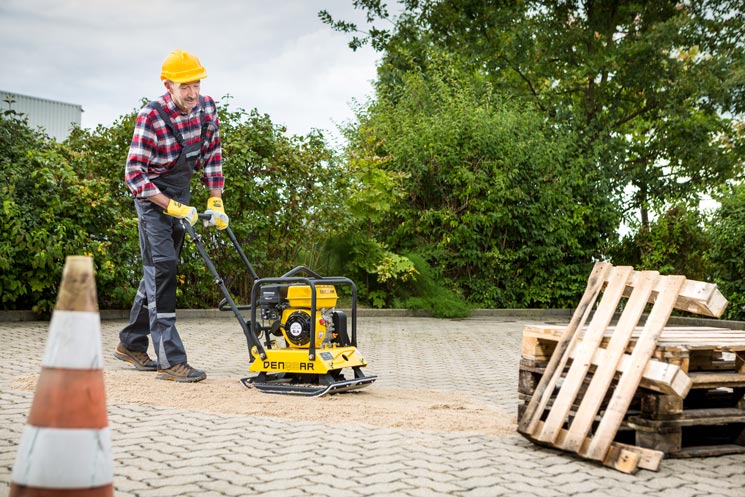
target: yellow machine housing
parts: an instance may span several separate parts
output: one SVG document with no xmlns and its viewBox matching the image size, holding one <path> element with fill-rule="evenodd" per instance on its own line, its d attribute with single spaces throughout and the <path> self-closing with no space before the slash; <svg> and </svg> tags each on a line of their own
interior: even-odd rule
<svg viewBox="0 0 745 497">
<path fill-rule="evenodd" d="M 268 334 L 266 347 L 251 346 L 250 352 L 252 359 L 248 370 L 259 375 L 249 380 L 251 384 L 265 391 L 311 395 L 322 395 L 331 391 L 342 391 L 362 388 L 375 381 L 376 377 L 366 377 L 360 369 L 368 364 L 357 348 L 354 340 L 347 332 L 347 321 L 345 313 L 335 309 L 338 299 L 335 285 L 320 283 L 313 286 L 299 283 L 273 285 L 269 284 L 261 288 L 259 306 L 262 310 L 262 321 L 272 323 L 262 327 Z M 354 377 L 348 380 L 342 372 L 346 369 L 351 370 Z M 315 288 L 315 304 L 312 300 L 312 288 Z"/>
<path fill-rule="evenodd" d="M 311 288 L 307 285 L 289 285 L 287 288 L 287 294 L 286 298 L 288 303 L 291 308 L 300 308 L 311 309 Z M 316 307 L 319 309 L 329 309 L 336 306 L 338 298 L 335 286 L 331 285 L 316 285 Z"/>
<path fill-rule="evenodd" d="M 367 366 L 367 362 L 359 351 L 353 346 L 342 347 L 332 346 L 318 349 L 314 360 L 310 360 L 307 350 L 286 348 L 282 349 L 266 349 L 266 359 L 261 359 L 256 348 L 250 350 L 254 358 L 249 368 L 249 372 L 286 373 L 322 375 L 347 368 Z"/>
<path fill-rule="evenodd" d="M 282 311 L 281 322 L 281 330 L 289 348 L 309 348 L 310 342 L 310 322 L 315 319 L 315 348 L 321 347 L 324 342 L 329 343 L 333 338 L 330 328 L 331 318 L 329 311 L 333 310 L 338 299 L 335 287 L 331 285 L 316 285 L 316 311 L 316 316 L 311 316 L 311 288 L 306 285 L 289 285 L 287 289 L 286 301 L 289 306 Z"/>
</svg>

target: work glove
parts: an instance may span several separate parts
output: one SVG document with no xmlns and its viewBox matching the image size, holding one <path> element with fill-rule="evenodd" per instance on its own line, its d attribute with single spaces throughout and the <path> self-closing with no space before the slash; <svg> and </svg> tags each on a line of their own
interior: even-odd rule
<svg viewBox="0 0 745 497">
<path fill-rule="evenodd" d="M 192 227 L 198 221 L 198 213 L 196 208 L 183 204 L 172 199 L 170 199 L 167 207 L 164 213 L 171 216 L 187 220 Z"/>
<path fill-rule="evenodd" d="M 224 210 L 222 199 L 217 197 L 209 197 L 207 204 L 207 210 L 203 213 L 210 214 L 209 219 L 203 221 L 204 226 L 216 226 L 218 230 L 223 230 L 228 227 L 229 219 Z"/>
</svg>

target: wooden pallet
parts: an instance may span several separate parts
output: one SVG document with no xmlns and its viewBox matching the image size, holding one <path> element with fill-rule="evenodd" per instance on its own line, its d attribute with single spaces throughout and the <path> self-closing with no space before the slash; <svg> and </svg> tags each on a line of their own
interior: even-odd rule
<svg viewBox="0 0 745 497">
<path fill-rule="evenodd" d="M 654 358 L 660 336 L 674 308 L 709 316 L 719 316 L 726 306 L 726 302 L 714 285 L 686 280 L 683 276 L 664 276 L 655 271 L 635 271 L 630 267 L 615 267 L 606 263 L 597 263 L 589 277 L 586 290 L 568 326 L 558 327 L 558 337 L 551 328 L 552 341 L 538 333 L 524 334 L 520 390 L 531 390 L 519 418 L 518 431 L 534 442 L 568 451 L 629 473 L 641 468 L 656 470 L 664 452 L 639 446 L 621 444 L 615 440 L 641 385 L 654 389 L 660 394 L 678 397 L 684 396 L 694 384 L 679 365 L 672 362 L 664 363 Z M 533 365 L 542 360 L 542 371 L 533 384 L 523 385 L 527 378 L 523 373 L 535 374 L 526 362 L 533 361 Z M 617 317 L 617 323 L 611 328 L 611 321 Z"/>
<path fill-rule="evenodd" d="M 682 376 L 689 377 L 688 388 L 681 390 L 685 395 L 663 393 L 659 385 L 645 384 L 644 378 L 633 398 L 615 441 L 629 443 L 639 447 L 661 451 L 665 457 L 679 458 L 711 456 L 738 453 L 745 453 L 745 373 L 736 371 L 733 366 L 738 361 L 728 360 L 716 360 L 711 363 L 712 371 L 697 370 Z M 519 397 L 526 403 L 518 407 L 519 417 L 529 401 L 544 371 L 545 363 L 522 359 L 520 366 Z M 601 405 L 601 411 L 605 409 L 611 395 L 607 394 Z M 574 415 L 579 406 L 575 403 L 570 411 L 570 416 Z M 589 382 L 585 381 L 580 391 L 581 396 Z"/>
</svg>

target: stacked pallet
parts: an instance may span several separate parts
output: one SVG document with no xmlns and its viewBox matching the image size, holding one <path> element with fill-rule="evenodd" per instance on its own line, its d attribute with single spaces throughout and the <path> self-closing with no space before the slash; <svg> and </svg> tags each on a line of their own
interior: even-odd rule
<svg viewBox="0 0 745 497">
<path fill-rule="evenodd" d="M 703 327 L 667 327 L 667 321 L 674 308 L 705 316 L 720 317 L 727 303 L 714 285 L 688 280 L 682 276 L 664 276 L 654 271 L 636 271 L 599 262 L 591 273 L 586 290 L 568 326 L 525 326 L 523 336 L 519 391 L 524 403 L 520 406 L 518 432 L 536 443 L 568 451 L 629 473 L 641 468 L 657 470 L 663 456 L 680 457 L 729 453 L 745 449 L 745 402 L 745 331 Z"/>
</svg>

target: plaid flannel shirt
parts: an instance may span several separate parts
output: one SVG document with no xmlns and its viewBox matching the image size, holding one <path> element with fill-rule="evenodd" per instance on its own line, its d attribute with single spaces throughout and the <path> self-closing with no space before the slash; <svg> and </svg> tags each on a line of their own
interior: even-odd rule
<svg viewBox="0 0 745 497">
<path fill-rule="evenodd" d="M 145 199 L 161 192 L 151 180 L 163 174 L 174 166 L 182 148 L 152 104 L 148 104 L 138 114 L 125 168 L 125 183 L 135 197 Z M 221 143 L 218 129 L 219 124 L 215 102 L 210 96 L 203 96 L 201 101 L 188 116 L 182 113 L 176 106 L 168 92 L 157 100 L 172 120 L 175 127 L 181 131 L 185 146 L 199 141 L 201 129 L 200 111 L 204 105 L 204 119 L 211 124 L 207 127 L 205 143 L 202 147 L 202 154 L 197 166 L 197 170 L 202 170 L 201 182 L 209 189 L 223 189 L 224 183 L 222 167 Z"/>
</svg>

